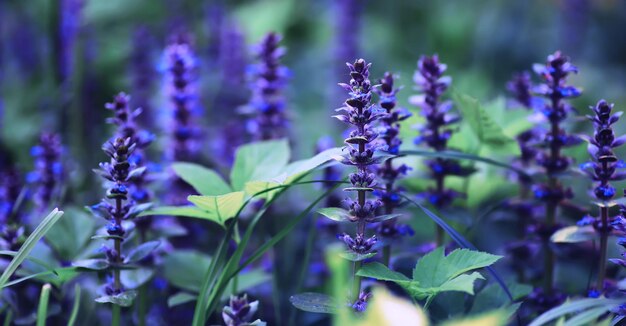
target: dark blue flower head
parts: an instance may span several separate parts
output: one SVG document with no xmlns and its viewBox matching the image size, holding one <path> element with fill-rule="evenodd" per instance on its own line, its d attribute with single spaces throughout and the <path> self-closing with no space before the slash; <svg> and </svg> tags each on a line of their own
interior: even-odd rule
<svg viewBox="0 0 626 326">
<path fill-rule="evenodd" d="M 624 165 L 617 158 L 613 149 L 622 145 L 626 142 L 626 136 L 616 137 L 612 128 L 613 124 L 618 121 L 622 112 L 612 113 L 613 104 L 608 104 L 605 100 L 600 100 L 592 109 L 595 115 L 587 117 L 594 123 L 594 135 L 588 139 L 588 151 L 593 160 L 580 166 L 592 180 L 598 182 L 593 191 L 594 196 L 599 200 L 606 201 L 612 199 L 616 192 L 615 188 L 608 182 L 612 181 L 623 180 L 626 176 L 624 172 L 618 171 Z"/>
<path fill-rule="evenodd" d="M 249 302 L 246 293 L 242 297 L 232 296 L 229 301 L 229 304 L 224 307 L 222 311 L 222 317 L 226 326 L 241 326 L 252 325 L 253 321 L 252 318 L 256 313 L 258 309 L 258 301 Z M 259 321 L 255 322 L 263 323 Z"/>
<path fill-rule="evenodd" d="M 286 103 L 283 93 L 289 74 L 288 69 L 280 64 L 280 60 L 286 52 L 284 48 L 279 46 L 282 37 L 275 33 L 269 33 L 262 40 L 255 50 L 258 63 L 251 67 L 251 86 L 252 96 L 248 105 L 251 112 L 252 116 L 247 125 L 249 134 L 256 140 L 280 139 L 287 136 L 288 121 L 286 113 Z"/>
<path fill-rule="evenodd" d="M 376 234 L 369 238 L 365 238 L 362 234 L 357 233 L 356 237 L 352 237 L 345 233 L 337 235 L 337 238 L 345 243 L 348 248 L 353 252 L 359 254 L 366 254 L 370 253 L 373 247 L 378 241 Z"/>
</svg>

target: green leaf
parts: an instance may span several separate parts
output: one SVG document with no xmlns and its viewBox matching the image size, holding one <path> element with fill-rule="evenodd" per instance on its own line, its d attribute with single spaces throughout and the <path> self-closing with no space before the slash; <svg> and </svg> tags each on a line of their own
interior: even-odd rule
<svg viewBox="0 0 626 326">
<path fill-rule="evenodd" d="M 354 262 L 362 261 L 375 256 L 378 252 L 372 252 L 365 254 L 361 254 L 355 253 L 351 251 L 345 251 L 341 253 L 340 252 L 339 256 L 347 260 Z"/>
<path fill-rule="evenodd" d="M 551 236 L 551 241 L 555 243 L 572 243 L 583 242 L 597 239 L 598 235 L 594 228 L 590 225 L 582 226 L 573 225 L 573 226 L 564 227 L 556 232 Z"/>
<path fill-rule="evenodd" d="M 196 251 L 186 250 L 179 250 L 171 253 L 165 257 L 163 265 L 163 270 L 165 278 L 175 286 L 181 289 L 187 290 L 196 293 L 198 292 L 203 281 L 205 274 L 211 263 L 211 257 Z"/>
<path fill-rule="evenodd" d="M 403 274 L 393 271 L 384 265 L 378 262 L 373 262 L 367 264 L 360 268 L 357 274 L 359 276 L 372 278 L 383 281 L 389 281 L 398 283 L 405 282 L 410 282 L 411 280 Z"/>
<path fill-rule="evenodd" d="M 86 259 L 84 260 L 80 260 L 72 262 L 72 266 L 92 270 L 103 270 L 109 267 L 109 262 L 105 259 Z"/>
<path fill-rule="evenodd" d="M 238 148 L 235 156 L 235 160 L 230 176 L 232 188 L 237 191 L 243 190 L 246 183 L 250 181 L 267 180 L 280 174 L 287 164 L 290 156 L 290 152 L 288 143 L 286 139 L 276 140 L 252 143 L 244 145 Z"/>
<path fill-rule="evenodd" d="M 481 143 L 497 146 L 507 145 L 509 143 L 515 141 L 505 134 L 502 127 L 496 124 L 496 122 L 491 118 L 489 113 L 481 106 L 478 100 L 468 95 L 454 92 L 452 96 L 457 104 L 457 108 L 461 113 L 464 119 L 469 125 Z"/>
<path fill-rule="evenodd" d="M 59 219 L 63 215 L 63 211 L 59 211 L 56 207 L 47 217 L 46 216 L 37 227 L 25 241 L 18 251 L 18 252 L 9 264 L 0 277 L 0 288 L 3 288 L 9 279 L 21 264 L 25 260 L 39 240 L 42 238 Z"/>
<path fill-rule="evenodd" d="M 75 292 L 74 301 L 71 313 L 68 321 L 67 326 L 74 326 L 75 323 L 80 309 L 81 295 L 81 291 L 80 287 L 78 283 L 76 283 L 75 286 Z"/>
<path fill-rule="evenodd" d="M 413 297 L 419 299 L 431 298 L 442 292 L 452 291 L 463 292 L 473 295 L 474 281 L 484 278 L 477 272 L 469 274 L 464 274 L 470 271 L 491 265 L 502 257 L 484 253 L 462 249 L 458 249 L 444 257 L 444 247 L 440 247 L 420 259 L 414 268 L 412 280 L 401 274 L 390 270 L 380 263 L 371 263 L 364 266 L 358 271 L 357 275 L 374 278 L 381 280 L 394 282 L 401 286 Z"/>
<path fill-rule="evenodd" d="M 379 215 L 374 217 L 370 219 L 368 219 L 368 222 L 373 223 L 383 222 L 384 221 L 402 216 L 402 214 L 386 214 L 384 215 Z"/>
<path fill-rule="evenodd" d="M 456 249 L 448 255 L 444 257 L 444 248 L 440 247 L 429 253 L 419 260 L 413 271 L 413 280 L 419 281 L 421 287 L 437 287 L 464 273 L 491 265 L 503 257 L 482 252 L 473 251 L 466 249 Z"/>
<path fill-rule="evenodd" d="M 271 281 L 272 276 L 266 272 L 261 268 L 257 268 L 243 273 L 239 273 L 237 277 L 237 290 L 241 292 L 248 290 L 257 286 L 263 284 L 267 283 Z M 222 296 L 222 300 L 226 301 L 233 295 L 238 294 L 231 291 L 225 291 Z M 232 285 L 233 281 L 231 279 L 230 286 L 226 287 L 229 289 L 233 289 Z"/>
<path fill-rule="evenodd" d="M 476 295 L 469 314 L 483 313 L 489 310 L 508 306 L 510 303 L 506 294 L 501 287 L 494 283 L 488 285 Z M 532 291 L 532 287 L 528 285 L 515 283 L 509 283 L 508 286 L 513 296 L 513 300 L 518 300 L 527 295 Z"/>
<path fill-rule="evenodd" d="M 9 287 L 31 279 L 36 279 L 46 283 L 50 283 L 56 286 L 60 286 L 66 282 L 72 279 L 79 274 L 76 267 L 68 267 L 64 268 L 58 268 L 44 271 L 32 274 L 24 274 L 17 270 L 16 275 L 25 276 L 15 279 L 14 279 L 9 282 L 5 283 L 4 287 Z"/>
<path fill-rule="evenodd" d="M 134 300 L 137 295 L 137 291 L 129 290 L 116 295 L 101 296 L 95 299 L 96 302 L 101 303 L 109 303 L 117 305 L 123 307 L 127 307 L 131 306 Z"/>
<path fill-rule="evenodd" d="M 225 221 L 235 216 L 244 205 L 244 192 L 242 191 L 235 192 L 218 196 L 196 196 L 194 195 L 188 196 L 188 200 L 202 210 L 209 214 L 209 220 L 213 221 L 223 226 Z"/>
<path fill-rule="evenodd" d="M 528 326 L 539 326 L 547 324 L 554 320 L 572 313 L 579 313 L 587 310 L 601 307 L 608 311 L 621 305 L 624 302 L 617 299 L 597 298 L 587 298 L 583 299 L 568 301 L 559 306 L 547 311 L 532 321 Z"/>
<path fill-rule="evenodd" d="M 609 310 L 605 307 L 601 306 L 599 307 L 593 308 L 585 311 L 571 318 L 564 323 L 563 326 L 575 326 L 596 325 L 600 324 L 594 323 L 599 317 L 605 314 Z"/>
<path fill-rule="evenodd" d="M 154 276 L 155 272 L 153 269 L 147 268 L 138 268 L 134 269 L 126 269 L 120 271 L 120 279 L 123 286 L 127 289 L 136 289 L 145 284 Z"/>
<path fill-rule="evenodd" d="M 292 183 L 295 179 L 308 172 L 334 159 L 342 154 L 342 148 L 332 148 L 319 153 L 312 158 L 296 161 L 291 163 L 285 167 L 281 174 L 273 178 L 272 181 L 284 184 Z"/>
<path fill-rule="evenodd" d="M 167 301 L 168 307 L 170 308 L 190 302 L 194 301 L 197 299 L 197 295 L 192 294 L 185 292 L 179 292 L 169 297 Z"/>
<path fill-rule="evenodd" d="M 292 305 L 301 310 L 309 312 L 318 313 L 322 313 L 331 314 L 336 312 L 339 305 L 335 301 L 332 297 L 324 294 L 308 292 L 294 295 L 290 297 L 290 301 Z"/>
<path fill-rule="evenodd" d="M 66 212 L 63 218 L 61 219 L 49 230 L 46 241 L 54 250 L 59 257 L 65 260 L 73 260 L 87 244 L 94 231 L 96 220 L 81 209 L 70 208 Z"/>
<path fill-rule="evenodd" d="M 37 312 L 37 321 L 36 326 L 45 326 L 48 315 L 48 307 L 49 299 L 51 288 L 51 284 L 46 284 L 42 286 Z"/>
<path fill-rule="evenodd" d="M 182 162 L 177 162 L 172 165 L 172 167 L 175 173 L 183 180 L 190 185 L 200 194 L 206 196 L 214 196 L 226 194 L 232 192 L 231 188 L 217 172 L 197 164 Z"/>
<path fill-rule="evenodd" d="M 487 312 L 479 315 L 467 317 L 462 319 L 455 319 L 444 323 L 440 326 L 483 326 L 487 325 L 492 326 L 502 326 L 507 325 L 507 321 L 509 316 L 508 310 L 503 309 Z"/>
<path fill-rule="evenodd" d="M 143 212 L 138 216 L 159 216 L 157 215 L 171 216 L 190 217 L 195 218 L 206 219 L 210 220 L 212 215 L 212 214 L 193 206 L 163 206 L 161 207 L 157 207 L 148 211 Z"/>
<path fill-rule="evenodd" d="M 132 249 L 124 260 L 124 264 L 134 263 L 139 261 L 151 254 L 160 244 L 162 242 L 158 241 L 150 241 L 142 244 Z"/>
<path fill-rule="evenodd" d="M 341 222 L 345 222 L 353 220 L 355 218 L 346 210 L 341 208 L 333 207 L 329 207 L 325 208 L 321 208 L 316 212 L 334 221 Z"/>
<path fill-rule="evenodd" d="M 532 180 L 532 176 L 525 171 L 519 168 L 509 164 L 503 163 L 493 159 L 476 155 L 453 151 L 440 151 L 440 152 L 428 150 L 408 150 L 404 151 L 400 151 L 399 155 L 412 155 L 424 157 L 430 157 L 448 159 L 453 159 L 466 160 L 485 163 L 494 166 L 503 168 L 508 169 L 529 180 Z"/>
<path fill-rule="evenodd" d="M 246 183 L 244 187 L 244 192 L 249 196 L 254 196 L 259 199 L 264 199 L 267 201 L 271 200 L 273 197 L 279 193 L 281 189 L 276 188 L 278 189 L 268 190 L 280 186 L 280 184 L 272 181 L 252 181 Z"/>
</svg>

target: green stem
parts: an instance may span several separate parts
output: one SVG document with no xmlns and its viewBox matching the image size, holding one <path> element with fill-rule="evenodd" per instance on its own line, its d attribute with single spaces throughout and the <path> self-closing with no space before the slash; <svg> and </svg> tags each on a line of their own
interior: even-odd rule
<svg viewBox="0 0 626 326">
<path fill-rule="evenodd" d="M 121 324 L 121 308 L 119 305 L 115 304 L 113 304 L 112 309 L 112 326 L 120 326 Z"/>
<path fill-rule="evenodd" d="M 602 206 L 604 207 L 600 207 L 601 217 L 600 241 L 600 258 L 598 274 L 598 278 L 596 288 L 598 291 L 602 292 L 604 288 L 604 281 L 606 273 L 607 252 L 608 242 L 608 216 L 609 214 L 608 207 Z"/>
<path fill-rule="evenodd" d="M 391 252 L 391 244 L 389 244 L 383 248 L 383 260 L 384 264 L 388 267 L 390 266 Z"/>
<path fill-rule="evenodd" d="M 358 300 L 361 288 L 361 277 L 357 275 L 356 275 L 358 271 L 361 267 L 362 266 L 362 262 L 360 261 L 356 261 L 358 262 L 354 262 L 353 281 L 353 289 L 352 293 L 353 297 L 353 302 L 355 302 Z"/>
<path fill-rule="evenodd" d="M 148 305 L 147 299 L 148 291 L 146 283 L 139 288 L 138 298 L 139 297 L 137 316 L 138 314 L 138 325 L 141 326 L 146 326 L 146 321 L 147 303 Z"/>
</svg>

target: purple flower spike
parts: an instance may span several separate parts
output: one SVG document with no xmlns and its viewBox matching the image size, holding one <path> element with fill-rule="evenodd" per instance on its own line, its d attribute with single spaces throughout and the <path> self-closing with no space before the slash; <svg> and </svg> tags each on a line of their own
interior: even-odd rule
<svg viewBox="0 0 626 326">
<path fill-rule="evenodd" d="M 396 95 L 400 89 L 394 87 L 394 76 L 387 71 L 379 82 L 380 87 L 373 91 L 379 96 L 379 105 L 385 112 L 380 118 L 380 129 L 379 138 L 383 141 L 386 146 L 388 153 L 395 155 L 399 153 L 399 149 L 402 142 L 399 136 L 400 130 L 400 122 L 410 117 L 411 113 L 404 108 L 397 107 Z M 385 214 L 392 214 L 394 209 L 401 204 L 401 195 L 402 189 L 398 188 L 395 184 L 397 180 L 408 172 L 410 168 L 403 164 L 394 166 L 392 157 L 378 167 L 376 171 L 378 177 L 383 183 L 384 189 L 375 191 L 374 194 L 379 197 L 383 204 L 384 208 Z M 395 238 L 404 235 L 411 235 L 413 232 L 409 226 L 396 223 L 396 219 L 390 219 L 380 224 L 378 231 L 382 237 Z"/>
<path fill-rule="evenodd" d="M 379 161 L 374 155 L 380 145 L 374 142 L 378 135 L 372 128 L 372 124 L 385 114 L 371 102 L 373 88 L 369 79 L 369 63 L 362 59 L 358 59 L 353 64 L 347 63 L 351 78 L 348 84 L 340 83 L 339 85 L 348 92 L 350 97 L 344 102 L 344 106 L 338 109 L 342 114 L 333 117 L 353 127 L 345 141 L 347 145 L 344 149 L 348 152 L 340 160 L 346 165 L 356 167 L 356 172 L 349 175 L 351 186 L 343 190 L 357 192 L 356 199 L 346 198 L 342 203 L 350 215 L 349 221 L 357 223 L 357 232 L 354 238 L 346 234 L 339 235 L 338 238 L 343 241 L 351 252 L 359 254 L 365 254 L 370 253 L 373 246 L 377 241 L 376 235 L 368 239 L 365 234 L 366 224 L 375 222 L 376 210 L 383 205 L 379 199 L 367 200 L 366 194 L 373 191 L 376 184 L 376 175 L 370 172 Z"/>
<path fill-rule="evenodd" d="M 113 102 L 105 104 L 105 108 L 113 111 L 114 117 L 107 120 L 108 122 L 117 126 L 116 137 L 127 138 L 131 140 L 135 145 L 135 150 L 129 157 L 129 162 L 137 168 L 142 168 L 129 182 L 129 188 L 132 200 L 138 203 L 146 203 L 151 201 L 153 195 L 151 191 L 148 187 L 151 181 L 148 166 L 150 165 L 146 158 L 145 150 L 154 140 L 155 136 L 146 130 L 140 128 L 136 120 L 143 111 L 140 109 L 131 110 L 130 105 L 131 101 L 130 96 L 121 92 L 115 96 Z M 136 227 L 142 232 L 146 232 L 150 227 L 152 219 L 148 217 L 136 219 Z"/>
<path fill-rule="evenodd" d="M 166 48 L 164 57 L 166 72 L 166 94 L 171 106 L 171 124 L 168 128 L 170 143 L 168 147 L 167 158 L 171 161 L 195 161 L 198 155 L 200 131 L 196 124 L 198 110 L 197 103 L 198 98 L 195 77 L 197 66 L 196 58 L 189 40 L 185 35 L 177 35 Z"/>
<path fill-rule="evenodd" d="M 419 128 L 420 135 L 415 140 L 415 144 L 424 144 L 436 151 L 443 151 L 448 149 L 447 144 L 453 132 L 450 126 L 460 120 L 460 116 L 452 112 L 452 103 L 448 101 L 442 101 L 441 97 L 451 84 L 452 78 L 443 75 L 447 68 L 445 64 L 440 63 L 437 54 L 431 57 L 422 56 L 418 62 L 418 68 L 414 76 L 416 87 L 422 94 L 410 97 L 410 103 L 419 107 L 427 122 Z M 474 170 L 462 166 L 455 160 L 437 158 L 439 159 L 429 160 L 425 162 L 429 168 L 431 176 L 435 181 L 436 187 L 429 189 L 419 197 L 427 198 L 430 203 L 440 209 L 449 206 L 455 198 L 461 197 L 465 195 L 443 187 L 446 176 L 469 176 Z"/>
<path fill-rule="evenodd" d="M 279 46 L 282 37 L 275 33 L 269 33 L 262 40 L 255 50 L 258 63 L 251 67 L 251 77 L 252 81 L 250 86 L 252 94 L 248 107 L 252 116 L 247 125 L 248 132 L 254 140 L 260 140 L 279 139 L 287 136 L 288 122 L 285 110 L 286 104 L 283 93 L 289 73 L 286 67 L 280 65 L 280 60 L 286 52 L 284 48 Z"/>
</svg>

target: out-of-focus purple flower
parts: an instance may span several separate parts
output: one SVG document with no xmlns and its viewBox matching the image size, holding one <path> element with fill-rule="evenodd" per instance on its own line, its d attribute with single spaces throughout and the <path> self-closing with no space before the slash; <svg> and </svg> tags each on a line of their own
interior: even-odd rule
<svg viewBox="0 0 626 326">
<path fill-rule="evenodd" d="M 539 237 L 543 245 L 542 251 L 545 256 L 543 275 L 543 290 L 536 289 L 531 299 L 541 312 L 561 303 L 564 297 L 554 286 L 554 265 L 556 260 L 550 245 L 550 237 L 559 227 L 557 220 L 557 210 L 559 206 L 564 204 L 565 200 L 573 197 L 573 193 L 570 188 L 563 186 L 559 181 L 558 174 L 567 170 L 573 160 L 561 153 L 563 148 L 579 144 L 582 140 L 577 137 L 567 134 L 561 125 L 573 109 L 566 100 L 578 96 L 582 93 L 575 87 L 567 85 L 567 76 L 571 73 L 577 73 L 577 68 L 559 51 L 549 55 L 545 64 L 535 64 L 532 69 L 544 82 L 533 87 L 531 92 L 545 98 L 543 102 L 535 107 L 545 118 L 549 125 L 540 137 L 540 141 L 536 143 L 537 149 L 536 164 L 544 169 L 548 180 L 544 183 L 533 185 L 532 190 L 535 198 L 545 204 L 545 218 L 532 226 Z"/>
<path fill-rule="evenodd" d="M 561 148 L 577 145 L 581 142 L 580 138 L 569 134 L 561 127 L 561 123 L 567 118 L 567 114 L 574 109 L 564 100 L 578 96 L 582 93 L 576 88 L 566 84 L 567 76 L 571 73 L 577 73 L 577 68 L 569 62 L 569 58 L 557 51 L 549 56 L 546 65 L 536 64 L 532 68 L 545 82 L 534 87 L 533 92 L 546 98 L 546 102 L 538 109 L 546 118 L 551 127 L 542 136 L 543 141 L 537 144 L 538 149 L 536 158 L 537 164 L 543 167 L 550 178 L 556 178 L 555 174 L 566 171 L 572 162 L 571 158 L 561 154 Z M 536 185 L 534 189 L 535 197 L 540 200 L 550 202 L 556 206 L 571 195 L 571 191 L 555 181 L 551 184 Z"/>
<path fill-rule="evenodd" d="M 364 312 L 367 308 L 368 302 L 369 300 L 372 296 L 372 294 L 368 292 L 362 291 L 359 295 L 358 299 L 351 305 L 352 308 L 355 312 L 360 313 Z"/>
<path fill-rule="evenodd" d="M 222 127 L 218 138 L 216 136 L 215 151 L 221 154 L 216 157 L 229 167 L 233 163 L 235 149 L 245 142 L 246 134 L 246 128 L 245 123 L 238 111 L 248 101 L 249 95 L 247 91 L 242 91 L 246 86 L 246 69 L 248 61 L 244 36 L 239 27 L 233 19 L 223 17 L 219 29 L 220 37 L 215 60 L 219 63 L 220 87 L 213 104 L 222 109 L 218 115 L 214 117 Z"/>
<path fill-rule="evenodd" d="M 400 122 L 410 117 L 411 113 L 404 108 L 397 107 L 396 95 L 400 88 L 394 88 L 394 77 L 390 72 L 386 72 L 383 78 L 379 81 L 380 87 L 374 90 L 379 96 L 379 105 L 385 112 L 379 120 L 380 124 L 379 138 L 385 143 L 387 152 L 394 155 L 398 154 L 402 141 L 399 136 L 400 128 Z M 389 158 L 383 163 L 378 166 L 376 172 L 384 187 L 383 189 L 377 190 L 374 193 L 383 203 L 385 214 L 392 214 L 395 208 L 399 206 L 401 202 L 401 194 L 402 190 L 396 184 L 397 179 L 406 174 L 411 169 L 403 164 L 394 166 L 393 162 L 393 158 Z M 393 238 L 404 235 L 411 235 L 415 232 L 407 225 L 396 224 L 396 219 L 391 219 L 382 222 L 378 230 L 379 234 L 384 237 Z"/>
<path fill-rule="evenodd" d="M 164 63 L 166 75 L 166 97 L 170 104 L 171 116 L 167 130 L 169 134 L 169 143 L 167 147 L 166 156 L 170 161 L 195 161 L 198 157 L 200 129 L 196 126 L 198 114 L 198 100 L 197 87 L 195 82 L 197 66 L 197 61 L 189 37 L 183 33 L 172 38 L 164 53 Z"/>
<path fill-rule="evenodd" d="M 265 323 L 259 320 L 252 320 L 258 309 L 258 301 L 249 302 L 246 293 L 241 297 L 231 296 L 228 305 L 223 308 L 222 313 L 222 317 L 226 326 L 230 326 L 265 325 Z"/>
<path fill-rule="evenodd" d="M 415 144 L 424 144 L 436 151 L 446 151 L 448 142 L 454 130 L 449 126 L 460 120 L 460 116 L 452 111 L 452 101 L 441 101 L 441 97 L 452 82 L 452 78 L 443 75 L 448 66 L 441 64 L 437 55 L 432 56 L 422 56 L 418 62 L 418 68 L 414 75 L 414 81 L 421 94 L 413 96 L 409 99 L 410 103 L 421 108 L 421 113 L 427 122 L 419 128 L 420 135 L 415 140 Z M 419 196 L 426 198 L 432 204 L 438 208 L 443 208 L 449 206 L 455 198 L 464 197 L 462 193 L 444 187 L 444 181 L 447 176 L 468 176 L 474 170 L 461 166 L 458 161 L 454 160 L 437 158 L 426 162 L 436 186 L 430 188 Z"/>
<path fill-rule="evenodd" d="M 19 171 L 11 162 L 5 162 L 6 157 L 2 157 L 0 168 L 0 250 L 19 250 L 24 234 L 24 228 L 20 224 L 20 213 L 15 211 L 17 202 L 22 188 L 22 183 Z M 4 155 L 7 153 L 1 153 Z"/>
<path fill-rule="evenodd" d="M 139 119 L 142 124 L 147 127 L 154 127 L 154 115 L 150 99 L 153 95 L 154 83 L 156 76 L 156 71 L 154 67 L 153 56 L 154 44 L 153 37 L 147 27 L 141 26 L 134 30 L 132 38 L 131 62 L 130 67 L 132 91 L 133 97 L 132 102 L 132 106 L 141 108 L 142 113 Z"/>
<path fill-rule="evenodd" d="M 343 78 L 345 66 L 341 63 L 355 59 L 360 51 L 359 39 L 361 34 L 361 19 L 364 6 L 364 1 L 360 0 L 338 0 L 333 2 L 333 17 L 334 29 L 333 33 L 334 37 L 332 51 L 333 62 L 337 63 L 333 66 L 333 73 L 336 80 Z M 335 88 L 330 91 L 331 101 L 334 104 L 342 102 L 343 94 Z"/>
<path fill-rule="evenodd" d="M 288 133 L 288 119 L 285 111 L 286 107 L 286 102 L 283 93 L 289 74 L 288 69 L 280 64 L 280 60 L 284 55 L 286 51 L 284 47 L 279 46 L 282 37 L 275 33 L 268 33 L 261 41 L 255 50 L 256 56 L 258 63 L 250 67 L 251 81 L 250 87 L 252 95 L 247 109 L 251 111 L 250 113 L 252 117 L 247 121 L 247 131 L 254 140 L 261 140 L 278 139 L 286 137 Z"/>
<path fill-rule="evenodd" d="M 31 154 L 34 158 L 34 170 L 27 177 L 29 182 L 35 185 L 33 196 L 37 212 L 46 210 L 58 194 L 63 181 L 64 171 L 61 156 L 63 150 L 59 134 L 49 133 L 41 133 L 38 144 L 31 149 Z"/>
<path fill-rule="evenodd" d="M 525 108 L 529 109 L 533 109 L 540 105 L 541 101 L 532 94 L 531 90 L 533 87 L 530 73 L 526 71 L 516 74 L 513 77 L 507 84 L 507 89 L 513 96 L 515 100 Z"/>
<path fill-rule="evenodd" d="M 55 67 L 60 82 L 65 84 L 73 73 L 73 54 L 75 45 L 81 24 L 81 12 L 83 5 L 83 0 L 61 0 L 57 2 L 59 6 L 58 10 L 59 20 L 57 39 L 55 41 L 56 58 L 57 60 Z"/>
</svg>

